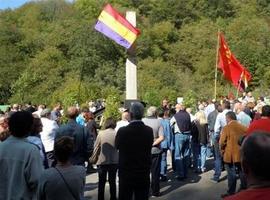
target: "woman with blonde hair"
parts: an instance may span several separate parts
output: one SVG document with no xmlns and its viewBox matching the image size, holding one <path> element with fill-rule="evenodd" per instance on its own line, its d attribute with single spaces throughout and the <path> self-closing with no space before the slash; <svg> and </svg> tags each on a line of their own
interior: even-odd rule
<svg viewBox="0 0 270 200">
<path fill-rule="evenodd" d="M 196 169 L 194 170 L 201 172 L 205 172 L 206 169 L 205 166 L 206 157 L 207 147 L 209 137 L 209 133 L 207 121 L 205 113 L 202 111 L 200 111 L 195 114 L 195 118 L 192 129 L 194 137 L 198 137 L 192 139 L 197 142 L 198 146 L 198 155 L 197 159 L 194 159 L 198 161 L 197 162 L 195 165 Z"/>
</svg>

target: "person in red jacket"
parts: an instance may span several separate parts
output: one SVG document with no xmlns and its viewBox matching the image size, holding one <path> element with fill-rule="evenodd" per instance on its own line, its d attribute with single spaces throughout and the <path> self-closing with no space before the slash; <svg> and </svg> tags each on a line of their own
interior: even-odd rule
<svg viewBox="0 0 270 200">
<path fill-rule="evenodd" d="M 261 119 L 256 120 L 251 123 L 248 129 L 247 134 L 248 135 L 249 135 L 255 131 L 260 131 L 269 132 L 270 134 L 270 105 L 266 105 L 262 107 L 262 110 Z"/>
<path fill-rule="evenodd" d="M 254 132 L 248 137 L 244 141 L 241 148 L 241 153 L 242 157 L 241 162 L 243 170 L 247 180 L 248 189 L 242 191 L 234 195 L 225 198 L 225 200 L 269 200 L 270 194 L 270 161 L 269 157 L 270 153 L 270 132 Z"/>
</svg>

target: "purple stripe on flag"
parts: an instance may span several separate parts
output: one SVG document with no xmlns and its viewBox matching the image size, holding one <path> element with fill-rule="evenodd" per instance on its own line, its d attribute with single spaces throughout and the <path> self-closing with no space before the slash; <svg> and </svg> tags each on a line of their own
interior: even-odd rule
<svg viewBox="0 0 270 200">
<path fill-rule="evenodd" d="M 100 32 L 107 36 L 108 37 L 113 40 L 120 45 L 128 49 L 130 48 L 131 44 L 126 40 L 118 34 L 112 30 L 110 28 L 100 21 L 97 21 L 97 24 L 95 25 L 95 29 Z"/>
</svg>

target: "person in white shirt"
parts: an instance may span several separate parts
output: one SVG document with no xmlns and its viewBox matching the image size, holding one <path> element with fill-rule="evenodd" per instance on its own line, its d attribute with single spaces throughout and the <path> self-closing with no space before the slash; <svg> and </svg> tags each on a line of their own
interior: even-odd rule
<svg viewBox="0 0 270 200">
<path fill-rule="evenodd" d="M 226 119 L 226 114 L 229 110 L 230 112 L 230 102 L 226 101 L 224 101 L 222 105 L 222 109 L 223 111 L 217 115 L 217 116 L 214 128 L 215 133 L 219 135 L 220 134 L 223 127 L 227 124 Z"/>
<path fill-rule="evenodd" d="M 214 142 L 215 161 L 215 167 L 214 171 L 215 171 L 213 178 L 210 179 L 215 182 L 219 182 L 220 174 L 221 176 L 222 166 L 222 160 L 219 148 L 219 142 L 220 134 L 222 130 L 223 127 L 227 124 L 226 117 L 227 112 L 231 111 L 230 110 L 230 102 L 228 101 L 224 101 L 222 105 L 222 110 L 224 110 L 220 113 L 218 113 L 215 124 L 214 129 L 214 139 L 213 144 Z"/>
<path fill-rule="evenodd" d="M 206 118 L 207 118 L 209 114 L 215 110 L 215 106 L 213 102 L 215 101 L 209 100 L 208 99 L 208 104 L 205 108 L 204 113 L 205 111 Z"/>
<path fill-rule="evenodd" d="M 192 123 L 195 119 L 195 117 L 192 113 L 192 108 L 186 108 L 186 112 L 188 112 L 190 116 L 191 121 Z"/>
<path fill-rule="evenodd" d="M 122 113 L 122 118 L 121 120 L 117 122 L 115 130 L 116 132 L 116 134 L 119 129 L 120 128 L 128 125 L 129 124 L 130 116 L 129 112 L 126 110 Z"/>
<path fill-rule="evenodd" d="M 55 135 L 56 131 L 59 127 L 56 121 L 50 119 L 51 114 L 51 110 L 49 109 L 44 109 L 41 113 L 41 120 L 43 127 L 43 129 L 41 133 L 40 132 L 41 139 L 45 149 L 46 156 L 48 161 L 49 167 L 53 166 L 54 162 L 54 156 L 53 152 L 54 148 L 54 143 Z"/>
<path fill-rule="evenodd" d="M 45 106 L 41 104 L 40 106 L 39 104 L 37 111 L 33 112 L 33 114 L 38 116 L 40 119 L 41 115 L 40 117 L 42 111 L 45 109 Z"/>
</svg>

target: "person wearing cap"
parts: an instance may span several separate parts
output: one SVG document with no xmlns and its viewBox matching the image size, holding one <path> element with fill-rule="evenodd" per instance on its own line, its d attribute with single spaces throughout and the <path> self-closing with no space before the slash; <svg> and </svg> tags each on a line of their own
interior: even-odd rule
<svg viewBox="0 0 270 200">
<path fill-rule="evenodd" d="M 54 148 L 54 142 L 56 131 L 59 127 L 55 120 L 51 120 L 51 110 L 46 108 L 46 109 L 43 110 L 40 115 L 41 116 L 41 120 L 43 127 L 42 133 L 41 131 L 40 133 L 41 139 L 45 149 L 45 153 L 48 161 L 49 167 L 53 167 L 52 166 L 54 162 L 54 156 L 53 152 Z"/>
</svg>

